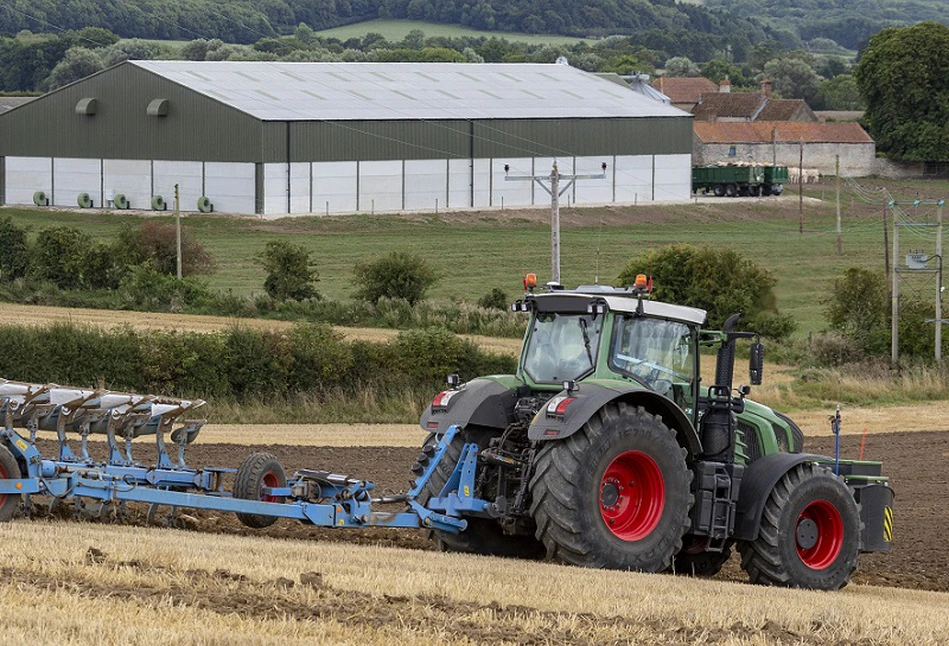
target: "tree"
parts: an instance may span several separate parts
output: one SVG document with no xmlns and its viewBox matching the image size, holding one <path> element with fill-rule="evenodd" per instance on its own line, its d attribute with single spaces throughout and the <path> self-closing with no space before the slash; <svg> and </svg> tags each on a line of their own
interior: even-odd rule
<svg viewBox="0 0 949 646">
<path fill-rule="evenodd" d="M 949 161 L 949 27 L 933 22 L 925 22 L 911 27 L 886 29 L 871 38 L 854 72 L 854 77 L 867 106 L 865 122 L 880 151 L 897 160 L 918 161 Z"/>
<path fill-rule="evenodd" d="M 742 327 L 773 338 L 784 338 L 793 331 L 794 325 L 791 319 L 778 313 L 773 289 L 777 281 L 769 272 L 733 250 L 685 245 L 672 245 L 632 258 L 617 279 L 620 285 L 633 285 L 637 274 L 651 274 L 655 282 L 654 294 L 660 300 L 707 310 L 709 326 L 719 326 L 734 313 L 743 313 Z"/>
<path fill-rule="evenodd" d="M 785 98 L 791 98 L 802 99 L 809 102 L 815 98 L 820 88 L 820 77 L 808 62 L 799 58 L 774 58 L 764 65 L 764 76 L 771 79 L 775 91 Z"/>
<path fill-rule="evenodd" d="M 687 57 L 683 56 L 676 56 L 667 60 L 665 64 L 665 76 L 670 77 L 698 77 L 701 73 L 700 67 Z"/>
<path fill-rule="evenodd" d="M 356 281 L 360 286 L 357 296 L 376 304 L 382 298 L 403 299 L 414 305 L 423 298 L 427 289 L 436 282 L 437 276 L 423 257 L 402 252 L 393 252 L 373 262 L 357 264 L 354 269 Z"/>
<path fill-rule="evenodd" d="M 0 219 L 0 280 L 7 281 L 22 277 L 26 272 L 29 259 L 29 251 L 27 243 L 26 229 L 20 227 L 13 222 L 10 215 Z"/>
<path fill-rule="evenodd" d="M 821 82 L 820 89 L 813 105 L 814 109 L 833 110 L 859 110 L 864 108 L 864 104 L 855 80 L 851 75 L 842 74 Z"/>
<path fill-rule="evenodd" d="M 267 274 L 264 284 L 266 293 L 277 301 L 316 299 L 321 297 L 314 284 L 320 279 L 309 251 L 303 247 L 286 241 L 271 240 L 267 242 L 265 250 L 256 257 L 257 264 L 262 265 Z"/>
<path fill-rule="evenodd" d="M 56 89 L 84 78 L 102 70 L 105 66 L 99 54 L 92 50 L 81 47 L 72 47 L 66 53 L 64 57 L 52 70 L 48 79 L 50 89 Z"/>
</svg>

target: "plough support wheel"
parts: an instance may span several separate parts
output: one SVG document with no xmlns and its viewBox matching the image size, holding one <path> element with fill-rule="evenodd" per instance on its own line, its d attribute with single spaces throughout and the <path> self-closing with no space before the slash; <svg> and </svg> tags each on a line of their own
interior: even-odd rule
<svg viewBox="0 0 949 646">
<path fill-rule="evenodd" d="M 285 487 L 287 483 L 286 473 L 282 465 L 274 455 L 259 451 L 248 456 L 239 467 L 236 475 L 233 493 L 235 498 L 279 503 L 285 500 L 281 497 L 264 495 L 262 491 L 263 487 Z M 276 523 L 276 517 L 244 513 L 237 513 L 237 517 L 245 526 L 253 528 L 264 528 Z"/>
</svg>

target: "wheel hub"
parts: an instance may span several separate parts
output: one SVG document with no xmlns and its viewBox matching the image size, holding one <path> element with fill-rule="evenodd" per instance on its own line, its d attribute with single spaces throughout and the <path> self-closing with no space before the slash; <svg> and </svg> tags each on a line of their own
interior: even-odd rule
<svg viewBox="0 0 949 646">
<path fill-rule="evenodd" d="M 610 509 L 615 507 L 621 498 L 619 491 L 618 483 L 614 478 L 610 478 L 602 486 L 600 495 L 601 505 L 605 508 Z"/>
<path fill-rule="evenodd" d="M 808 550 L 812 548 L 816 545 L 818 538 L 818 531 L 817 524 L 812 520 L 808 518 L 802 518 L 797 525 L 796 537 L 798 546 L 802 549 Z"/>
</svg>

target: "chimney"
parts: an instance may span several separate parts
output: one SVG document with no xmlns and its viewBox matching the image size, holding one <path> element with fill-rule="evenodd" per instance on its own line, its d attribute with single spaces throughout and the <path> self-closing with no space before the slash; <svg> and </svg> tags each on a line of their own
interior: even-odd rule
<svg viewBox="0 0 949 646">
<path fill-rule="evenodd" d="M 730 92 L 731 86 L 729 79 L 727 77 L 719 83 L 719 92 L 724 93 Z"/>
<path fill-rule="evenodd" d="M 772 94 L 772 81 L 766 78 L 761 81 L 761 94 L 765 96 L 766 98 L 770 98 Z"/>
</svg>

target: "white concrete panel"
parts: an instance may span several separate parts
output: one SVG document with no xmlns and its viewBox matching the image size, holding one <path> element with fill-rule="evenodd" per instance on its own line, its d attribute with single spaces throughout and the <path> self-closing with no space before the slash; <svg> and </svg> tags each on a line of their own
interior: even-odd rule
<svg viewBox="0 0 949 646">
<path fill-rule="evenodd" d="M 37 191 L 45 191 L 49 196 L 52 191 L 52 162 L 51 158 L 26 157 L 5 157 L 5 198 L 7 204 L 33 204 L 33 194 Z"/>
<path fill-rule="evenodd" d="M 373 161 L 359 162 L 359 204 L 357 209 L 361 212 L 398 211 L 402 209 L 402 160 L 390 160 L 388 161 Z"/>
<path fill-rule="evenodd" d="M 472 160 L 468 159 L 451 159 L 449 162 L 449 176 L 448 180 L 449 184 L 448 205 L 451 208 L 463 208 L 472 206 L 471 184 L 472 176 Z"/>
<path fill-rule="evenodd" d="M 474 159 L 474 207 L 483 208 L 491 205 L 492 160 L 488 159 Z"/>
<path fill-rule="evenodd" d="M 357 162 L 318 162 L 312 164 L 313 184 L 313 211 L 317 213 L 347 213 L 356 212 Z"/>
<path fill-rule="evenodd" d="M 653 169 L 651 155 L 642 155 L 640 156 L 617 156 L 615 164 L 615 201 L 619 203 L 639 203 L 652 200 L 652 183 Z"/>
<path fill-rule="evenodd" d="M 613 201 L 613 176 L 614 172 L 612 155 L 597 157 L 576 157 L 576 174 L 593 175 L 603 174 L 602 163 L 607 163 L 605 177 L 601 179 L 582 179 L 577 181 L 573 195 L 577 204 L 598 204 L 609 203 Z"/>
<path fill-rule="evenodd" d="M 202 162 L 196 162 L 154 160 L 153 165 L 153 181 L 154 193 L 162 195 L 168 205 L 169 210 L 174 209 L 174 188 L 176 183 L 179 187 L 179 207 L 181 211 L 197 211 L 197 200 L 204 195 L 203 191 Z M 150 208 L 150 198 L 144 204 L 132 202 L 132 208 Z"/>
<path fill-rule="evenodd" d="M 103 164 L 103 185 L 104 189 L 103 204 L 111 206 L 108 202 L 117 194 L 124 194 L 133 208 L 149 209 L 151 204 L 151 186 L 152 182 L 151 171 L 151 162 L 147 160 L 134 160 L 104 159 Z M 174 190 L 164 195 L 169 208 L 173 208 Z"/>
<path fill-rule="evenodd" d="M 405 185 L 404 210 L 409 211 L 443 209 L 447 208 L 448 170 L 448 160 L 405 160 Z"/>
<path fill-rule="evenodd" d="M 668 201 L 689 200 L 691 192 L 691 155 L 656 155 L 656 174 L 655 201 Z"/>
<path fill-rule="evenodd" d="M 53 163 L 54 178 L 53 183 L 54 189 L 51 204 L 58 206 L 76 207 L 78 203 L 78 194 L 83 193 L 88 193 L 93 201 L 95 207 L 102 207 L 101 186 L 101 171 L 99 159 L 64 158 L 54 158 Z"/>
<path fill-rule="evenodd" d="M 288 186 L 287 167 L 286 163 L 264 163 L 264 206 L 263 211 L 265 215 L 279 216 L 288 214 L 288 205 L 287 196 Z"/>
<path fill-rule="evenodd" d="M 247 214 L 255 214 L 255 165 L 251 163 L 217 162 L 206 162 L 205 167 L 205 193 L 211 200 L 216 212 Z"/>
<path fill-rule="evenodd" d="M 309 214 L 312 210 L 310 205 L 311 201 L 310 179 L 311 165 L 309 162 L 291 162 L 291 198 L 290 211 L 294 214 Z"/>
<path fill-rule="evenodd" d="M 528 206 L 532 204 L 532 180 L 506 180 L 505 177 L 516 177 L 531 176 L 533 172 L 532 159 L 526 158 L 498 159 L 493 159 L 491 204 L 496 207 L 509 207 Z M 505 165 L 509 165 L 509 171 L 507 174 L 504 169 Z"/>
</svg>

